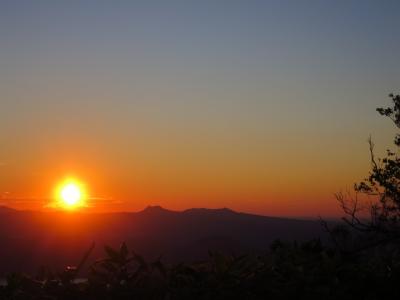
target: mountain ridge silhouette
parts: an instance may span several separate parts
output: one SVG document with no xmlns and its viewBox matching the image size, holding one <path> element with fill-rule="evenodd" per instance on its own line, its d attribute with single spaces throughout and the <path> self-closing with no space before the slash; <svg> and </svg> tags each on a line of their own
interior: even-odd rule
<svg viewBox="0 0 400 300">
<path fill-rule="evenodd" d="M 103 256 L 103 245 L 118 247 L 122 242 L 126 242 L 130 248 L 149 259 L 162 255 L 165 261 L 170 262 L 201 260 L 208 256 L 208 250 L 239 254 L 243 253 L 265 251 L 274 240 L 278 239 L 291 241 L 296 240 L 300 241 L 319 237 L 324 238 L 324 232 L 318 221 L 303 220 L 256 215 L 238 212 L 225 208 L 216 209 L 194 208 L 181 211 L 168 210 L 160 206 L 149 206 L 139 212 L 91 213 L 54 211 L 22 211 L 0 206 L 0 275 L 5 272 L 15 271 L 34 272 L 41 266 L 50 266 L 58 270 L 68 265 L 75 265 L 93 240 L 97 245 L 90 259 L 94 260 Z"/>
</svg>

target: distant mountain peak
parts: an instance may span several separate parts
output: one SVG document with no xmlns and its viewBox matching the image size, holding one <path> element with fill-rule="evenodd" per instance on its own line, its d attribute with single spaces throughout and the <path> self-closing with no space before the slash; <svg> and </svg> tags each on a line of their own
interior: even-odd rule
<svg viewBox="0 0 400 300">
<path fill-rule="evenodd" d="M 207 208 L 193 208 L 185 210 L 184 213 L 210 213 L 229 214 L 236 214 L 238 213 L 229 208 L 224 207 L 224 208 L 211 209 Z"/>
<path fill-rule="evenodd" d="M 213 209 L 207 208 L 191 208 L 180 212 L 167 209 L 163 208 L 162 206 L 156 205 L 149 205 L 139 213 L 151 214 L 176 213 L 192 214 L 190 213 L 199 214 L 216 214 L 223 215 L 232 214 L 236 214 L 238 213 L 226 207 Z"/>
<path fill-rule="evenodd" d="M 164 208 L 158 205 L 150 205 L 145 208 L 145 209 L 140 212 L 145 213 L 158 213 L 167 212 L 171 212 L 171 211 Z"/>
</svg>

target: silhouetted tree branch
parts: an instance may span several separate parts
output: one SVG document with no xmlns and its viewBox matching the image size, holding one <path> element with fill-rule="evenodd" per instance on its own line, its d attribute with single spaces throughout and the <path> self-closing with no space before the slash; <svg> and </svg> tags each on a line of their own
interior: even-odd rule
<svg viewBox="0 0 400 300">
<path fill-rule="evenodd" d="M 354 185 L 355 195 L 339 193 L 335 195 L 345 215 L 343 219 L 346 224 L 356 232 L 364 237 L 364 243 L 355 247 L 355 251 L 358 251 L 381 245 L 396 244 L 400 242 L 400 158 L 398 154 L 400 145 L 400 133 L 397 133 L 394 139 L 395 151 L 387 150 L 385 158 L 376 158 L 374 152 L 374 144 L 371 137 L 368 139 L 371 164 L 371 170 L 368 177 L 361 182 Z M 391 119 L 399 130 L 400 128 L 400 95 L 396 95 L 390 94 L 389 96 L 392 100 L 394 106 L 387 108 L 377 108 L 378 113 Z M 369 204 L 362 206 L 359 198 L 360 194 L 371 201 Z"/>
</svg>

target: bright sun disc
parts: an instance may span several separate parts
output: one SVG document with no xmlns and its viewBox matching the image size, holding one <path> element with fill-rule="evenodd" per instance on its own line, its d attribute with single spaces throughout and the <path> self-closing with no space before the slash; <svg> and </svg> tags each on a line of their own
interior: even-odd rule
<svg viewBox="0 0 400 300">
<path fill-rule="evenodd" d="M 72 206 L 77 204 L 81 198 L 82 197 L 81 192 L 78 186 L 72 183 L 67 185 L 62 189 L 61 194 L 62 200 L 63 200 L 65 204 Z"/>
<path fill-rule="evenodd" d="M 60 206 L 66 209 L 76 209 L 74 208 L 85 206 L 85 194 L 83 186 L 77 182 L 69 180 L 60 185 L 57 191 L 57 195 L 58 201 Z"/>
</svg>

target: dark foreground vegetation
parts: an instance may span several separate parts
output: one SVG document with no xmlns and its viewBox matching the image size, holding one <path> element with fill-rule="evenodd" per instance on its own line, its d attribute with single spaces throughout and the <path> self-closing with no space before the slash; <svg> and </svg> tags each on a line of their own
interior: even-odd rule
<svg viewBox="0 0 400 300">
<path fill-rule="evenodd" d="M 128 250 L 124 243 L 118 251 L 106 246 L 106 258 L 92 265 L 87 281 L 83 282 L 75 281 L 78 269 L 69 267 L 62 274 L 53 274 L 44 272 L 33 278 L 20 274 L 12 274 L 7 278 L 8 284 L 0 289 L 0 299 L 159 299 L 379 299 L 400 296 L 400 258 L 392 254 L 367 252 L 363 255 L 344 255 L 337 251 L 323 247 L 317 239 L 300 245 L 275 242 L 269 251 L 261 255 L 229 256 L 211 252 L 209 260 L 199 263 L 166 266 L 159 261 L 147 262 L 140 256 Z"/>
<path fill-rule="evenodd" d="M 372 170 L 363 182 L 355 185 L 354 193 L 338 194 L 337 198 L 345 214 L 343 225 L 332 228 L 321 220 L 322 225 L 330 235 L 331 243 L 323 245 L 318 239 L 302 243 L 275 241 L 269 249 L 262 253 L 239 256 L 226 255 L 210 251 L 209 259 L 198 263 L 171 265 L 163 264 L 161 258 L 150 262 L 127 248 L 124 242 L 119 250 L 105 247 L 105 258 L 90 265 L 86 281 L 78 281 L 82 269 L 94 246 L 90 248 L 76 267 L 68 267 L 63 272 L 55 274 L 43 269 L 35 278 L 20 274 L 10 274 L 7 278 L 7 284 L 0 288 L 0 299 L 186 299 L 383 299 L 387 298 L 400 299 L 400 159 L 398 155 L 400 144 L 400 135 L 396 135 L 394 142 L 397 151 L 388 150 L 386 158 L 375 159 L 372 140 L 370 144 Z M 390 95 L 394 107 L 377 109 L 380 114 L 389 117 L 400 129 L 400 96 Z"/>
</svg>

